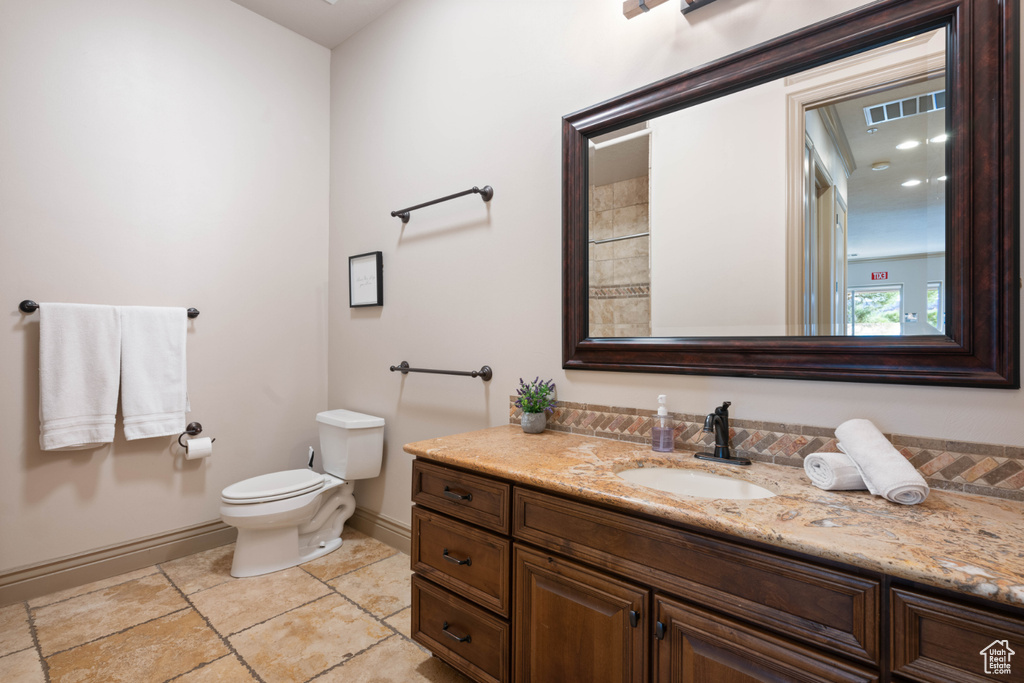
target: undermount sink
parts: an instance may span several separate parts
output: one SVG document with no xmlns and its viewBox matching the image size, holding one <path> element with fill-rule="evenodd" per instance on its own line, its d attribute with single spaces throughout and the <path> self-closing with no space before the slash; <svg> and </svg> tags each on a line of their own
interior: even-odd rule
<svg viewBox="0 0 1024 683">
<path fill-rule="evenodd" d="M 629 482 L 679 495 L 715 499 L 760 499 L 774 497 L 774 493 L 762 487 L 743 480 L 692 470 L 661 467 L 642 467 L 618 472 L 619 477 Z"/>
</svg>

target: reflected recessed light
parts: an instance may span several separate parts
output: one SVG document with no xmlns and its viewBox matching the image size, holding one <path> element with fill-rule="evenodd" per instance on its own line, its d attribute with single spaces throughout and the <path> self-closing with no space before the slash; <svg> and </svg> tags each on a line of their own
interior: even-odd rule
<svg viewBox="0 0 1024 683">
<path fill-rule="evenodd" d="M 888 169 L 890 166 L 890 161 L 879 161 L 872 164 L 871 169 L 874 171 L 880 171 Z"/>
<path fill-rule="evenodd" d="M 941 143 L 945 142 L 948 138 L 947 134 L 943 133 L 928 140 L 931 143 Z"/>
<path fill-rule="evenodd" d="M 872 135 L 878 132 L 878 128 L 877 127 L 873 127 L 866 130 L 866 134 Z"/>
<path fill-rule="evenodd" d="M 946 175 L 942 175 L 937 178 L 937 180 L 941 181 L 945 181 L 947 180 L 947 176 Z"/>
<path fill-rule="evenodd" d="M 919 146 L 920 142 L 916 140 L 909 140 L 896 145 L 896 149 L 903 150 L 910 149 Z"/>
<path fill-rule="evenodd" d="M 911 179 L 902 183 L 902 187 L 911 187 L 919 185 L 923 181 L 916 179 Z"/>
</svg>

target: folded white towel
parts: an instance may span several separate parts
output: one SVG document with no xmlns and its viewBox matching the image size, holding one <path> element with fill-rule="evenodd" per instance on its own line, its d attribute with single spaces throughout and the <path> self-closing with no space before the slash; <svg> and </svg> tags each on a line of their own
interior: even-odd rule
<svg viewBox="0 0 1024 683">
<path fill-rule="evenodd" d="M 185 308 L 141 307 L 120 307 L 121 327 L 121 404 L 126 439 L 130 440 L 180 434 L 185 430 L 187 406 L 186 383 L 186 354 L 187 313 Z"/>
<path fill-rule="evenodd" d="M 840 425 L 835 432 L 840 450 L 848 455 L 862 476 L 868 489 L 872 494 L 880 495 L 893 502 L 909 505 L 920 503 L 928 496 L 929 488 L 923 477 L 889 442 L 884 436 L 868 419 L 851 419 Z"/>
<path fill-rule="evenodd" d="M 804 469 L 813 484 L 818 487 L 825 490 L 863 490 L 867 487 L 858 470 L 848 455 L 840 452 L 817 452 L 804 457 Z"/>
<path fill-rule="evenodd" d="M 65 450 L 87 448 L 113 441 L 120 365 L 120 319 L 116 308 L 112 306 L 52 303 L 43 302 L 40 307 L 40 445 L 43 450 Z"/>
</svg>

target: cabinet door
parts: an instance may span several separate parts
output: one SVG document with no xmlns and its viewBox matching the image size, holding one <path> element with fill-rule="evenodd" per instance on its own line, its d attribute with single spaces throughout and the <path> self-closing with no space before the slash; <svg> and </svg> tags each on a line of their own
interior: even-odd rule
<svg viewBox="0 0 1024 683">
<path fill-rule="evenodd" d="M 802 645 L 789 641 L 710 612 L 661 596 L 656 597 L 655 646 L 655 683 L 755 683 L 767 681 L 774 683 L 798 682 L 803 683 L 859 683 L 879 680 L 876 674 Z"/>
<path fill-rule="evenodd" d="M 520 683 L 586 682 L 591 683 L 642 683 L 646 678 L 646 647 L 648 591 L 547 554 L 516 546 L 514 552 L 515 616 L 515 647 L 514 680 Z"/>
</svg>

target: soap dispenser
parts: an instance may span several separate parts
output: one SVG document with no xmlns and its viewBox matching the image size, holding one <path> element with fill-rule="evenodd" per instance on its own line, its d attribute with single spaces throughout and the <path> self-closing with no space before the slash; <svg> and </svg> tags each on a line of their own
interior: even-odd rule
<svg viewBox="0 0 1024 683">
<path fill-rule="evenodd" d="M 652 437 L 652 450 L 659 452 L 672 452 L 674 448 L 674 426 L 667 413 L 666 402 L 666 395 L 659 395 L 658 399 L 659 407 L 656 415 L 653 420 Z"/>
</svg>

